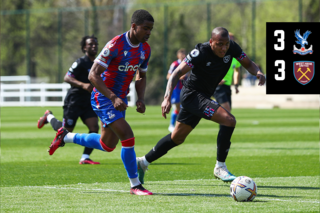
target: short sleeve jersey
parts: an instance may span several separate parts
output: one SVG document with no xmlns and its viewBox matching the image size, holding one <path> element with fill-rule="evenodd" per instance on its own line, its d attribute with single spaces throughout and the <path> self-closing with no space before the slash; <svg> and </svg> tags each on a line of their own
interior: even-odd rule
<svg viewBox="0 0 320 213">
<path fill-rule="evenodd" d="M 179 59 L 173 62 L 172 63 L 170 66 L 169 70 L 168 71 L 169 74 L 172 74 L 174 70 L 178 67 L 181 62 L 181 60 Z M 183 86 L 182 81 L 183 80 L 179 80 L 175 88 L 173 89 L 177 89 L 181 90 Z"/>
<path fill-rule="evenodd" d="M 81 82 L 86 83 L 91 83 L 88 79 L 88 75 L 93 64 L 93 62 L 88 58 L 90 57 L 86 56 L 86 55 L 80 58 L 79 58 L 72 64 L 67 73 L 68 76 L 72 77 Z M 79 87 L 70 86 L 72 87 L 69 90 L 65 99 L 65 105 L 69 105 L 67 106 L 74 105 L 87 106 L 91 107 L 90 104 L 90 100 L 91 94 L 87 91 Z"/>
<path fill-rule="evenodd" d="M 232 84 L 232 80 L 235 67 L 236 68 L 242 67 L 241 66 L 241 65 L 238 60 L 237 60 L 234 58 L 233 57 L 231 65 L 227 73 L 223 79 L 225 81 L 224 85 L 226 85 L 230 86 Z"/>
<path fill-rule="evenodd" d="M 197 44 L 194 49 L 190 52 L 184 60 L 185 63 L 192 68 L 191 74 L 187 80 L 184 85 L 187 89 L 195 90 L 201 93 L 205 96 L 209 98 L 213 95 L 217 86 L 229 70 L 233 57 L 240 61 L 244 59 L 246 55 L 237 43 L 231 40 L 230 42 L 230 46 L 224 57 L 222 59 L 214 54 L 210 46 L 209 42 Z"/>
<path fill-rule="evenodd" d="M 101 52 L 95 60 L 95 62 L 107 69 L 101 74 L 101 76 L 104 82 L 107 87 L 120 98 L 125 99 L 129 91 L 129 87 L 132 80 L 135 75 L 138 68 L 146 72 L 148 67 L 148 63 L 151 53 L 151 48 L 147 42 L 136 45 L 132 44 L 129 39 L 128 35 L 129 31 L 113 38 L 112 40 L 107 43 Z M 107 98 L 102 94 L 95 88 L 94 89 L 96 102 L 98 103 L 100 98 L 105 100 Z"/>
</svg>

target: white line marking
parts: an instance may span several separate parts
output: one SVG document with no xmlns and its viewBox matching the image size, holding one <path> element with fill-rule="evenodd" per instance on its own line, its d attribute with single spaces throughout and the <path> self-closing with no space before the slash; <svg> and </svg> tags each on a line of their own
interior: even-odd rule
<svg viewBox="0 0 320 213">
<path fill-rule="evenodd" d="M 120 190 L 106 189 L 96 189 L 80 188 L 58 187 L 40 186 L 26 186 L 24 187 L 34 188 L 38 188 L 53 189 L 60 189 L 73 190 L 77 190 L 92 191 L 105 191 L 120 192 L 124 192 L 128 193 L 129 191 L 124 190 Z"/>
<path fill-rule="evenodd" d="M 275 199 L 263 198 L 263 200 L 277 201 L 290 202 L 297 202 L 312 203 L 320 203 L 320 201 L 314 201 L 306 200 L 308 201 L 300 200 L 296 201 L 295 199 L 295 201 L 291 200 L 289 200 Z"/>
</svg>

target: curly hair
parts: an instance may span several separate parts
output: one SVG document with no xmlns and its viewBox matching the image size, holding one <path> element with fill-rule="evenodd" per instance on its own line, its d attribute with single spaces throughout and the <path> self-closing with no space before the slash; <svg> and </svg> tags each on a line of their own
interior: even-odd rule
<svg viewBox="0 0 320 213">
<path fill-rule="evenodd" d="M 86 36 L 82 37 L 82 39 L 80 43 L 81 49 L 83 53 L 85 53 L 84 48 L 86 45 L 86 40 L 89 39 L 95 39 L 97 41 L 99 40 L 93 35 L 90 36 Z"/>
<path fill-rule="evenodd" d="M 154 18 L 153 17 L 148 11 L 142 9 L 140 10 L 136 10 L 133 14 L 131 20 L 131 24 L 134 23 L 138 25 L 140 25 L 145 21 L 149 21 L 154 22 Z"/>
</svg>

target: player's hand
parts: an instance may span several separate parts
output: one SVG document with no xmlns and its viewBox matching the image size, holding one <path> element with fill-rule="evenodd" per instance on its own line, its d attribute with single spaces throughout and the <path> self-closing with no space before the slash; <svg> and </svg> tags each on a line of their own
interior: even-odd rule
<svg viewBox="0 0 320 213">
<path fill-rule="evenodd" d="M 222 85 L 226 82 L 224 80 L 221 80 L 218 85 Z"/>
<path fill-rule="evenodd" d="M 84 83 L 82 87 L 82 88 L 90 93 L 92 92 L 93 88 L 93 86 L 89 83 Z"/>
<path fill-rule="evenodd" d="M 235 91 L 237 95 L 239 92 L 238 85 L 235 85 L 235 89 L 237 91 Z"/>
<path fill-rule="evenodd" d="M 165 98 L 161 105 L 162 111 L 162 115 L 166 120 L 166 113 L 167 115 L 170 111 L 171 107 L 171 102 L 172 101 L 168 100 L 168 98 Z"/>
<path fill-rule="evenodd" d="M 136 111 L 140 113 L 145 113 L 145 108 L 146 110 L 145 105 L 145 104 L 143 100 L 137 100 L 136 104 L 137 108 Z"/>
<path fill-rule="evenodd" d="M 120 111 L 124 111 L 126 110 L 128 106 L 127 105 L 121 98 L 117 97 L 116 97 L 113 102 L 113 105 L 116 110 Z"/>
<path fill-rule="evenodd" d="M 260 86 L 264 85 L 266 80 L 264 75 L 263 74 L 263 73 L 258 72 L 256 76 L 257 78 L 258 80 L 259 78 L 259 82 L 258 85 Z"/>
</svg>

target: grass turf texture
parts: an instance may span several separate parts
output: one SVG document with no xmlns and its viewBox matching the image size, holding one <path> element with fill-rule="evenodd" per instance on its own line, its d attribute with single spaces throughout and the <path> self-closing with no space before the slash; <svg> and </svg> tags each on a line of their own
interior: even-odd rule
<svg viewBox="0 0 320 213">
<path fill-rule="evenodd" d="M 319 110 L 303 110 L 275 109 L 271 110 L 253 109 L 236 109 L 232 111 L 238 122 L 232 138 L 232 144 L 227 161 L 228 169 L 237 176 L 244 175 L 251 177 L 258 185 L 258 195 L 254 201 L 249 203 L 234 202 L 229 193 L 229 185 L 213 178 L 213 169 L 216 158 L 216 139 L 218 131 L 218 125 L 210 121 L 202 120 L 195 130 L 190 134 L 184 144 L 171 150 L 167 155 L 150 165 L 146 177 L 145 187 L 156 194 L 153 196 L 133 196 L 129 194 L 130 185 L 120 157 L 121 143 L 113 153 L 105 153 L 95 149 L 90 158 L 96 161 L 100 161 L 102 165 L 78 165 L 84 147 L 70 143 L 59 149 L 50 157 L 47 150 L 55 135 L 50 125 L 46 125 L 40 130 L 36 128 L 38 118 L 43 115 L 46 108 L 36 107 L 1 107 L 1 212 L 131 212 L 135 211 L 146 212 L 300 212 L 318 212 L 320 207 L 319 134 Z M 148 106 L 145 115 L 137 114 L 134 108 L 129 108 L 126 117 L 134 132 L 136 139 L 135 150 L 138 156 L 144 155 L 155 145 L 157 141 L 168 133 L 169 120 L 161 118 L 161 110 L 159 106 Z M 79 119 L 74 132 L 87 133 L 87 129 Z M 62 119 L 62 107 L 50 107 L 57 119 Z"/>
</svg>

